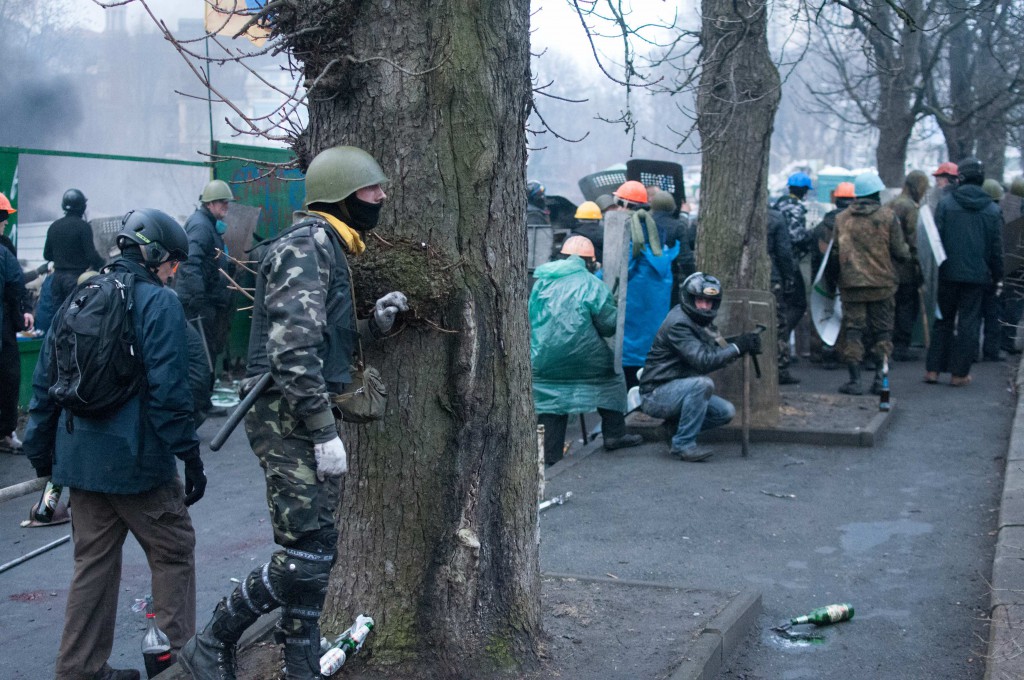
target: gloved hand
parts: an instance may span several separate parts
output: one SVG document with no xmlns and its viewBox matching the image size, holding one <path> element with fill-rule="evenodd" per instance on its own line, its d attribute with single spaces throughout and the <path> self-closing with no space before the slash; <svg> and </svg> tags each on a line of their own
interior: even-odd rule
<svg viewBox="0 0 1024 680">
<path fill-rule="evenodd" d="M 400 312 L 409 311 L 407 298 L 403 292 L 393 291 L 377 300 L 375 306 L 373 319 L 380 333 L 384 334 L 388 333 L 392 329 L 396 315 Z"/>
<path fill-rule="evenodd" d="M 733 341 L 740 351 L 740 355 L 755 354 L 760 354 L 762 349 L 760 334 L 753 332 L 747 332 L 737 336 Z"/>
<path fill-rule="evenodd" d="M 37 274 L 41 276 L 50 273 L 51 262 L 45 262 L 34 270 Z"/>
<path fill-rule="evenodd" d="M 201 499 L 204 495 L 207 484 L 207 479 L 204 472 L 204 467 L 197 450 L 194 455 L 185 461 L 185 497 L 184 501 L 186 506 L 190 506 Z"/>
<path fill-rule="evenodd" d="M 317 467 L 317 477 L 322 482 L 328 477 L 340 476 L 347 472 L 347 456 L 345 448 L 340 438 L 336 436 L 327 442 L 314 444 L 314 450 Z"/>
</svg>

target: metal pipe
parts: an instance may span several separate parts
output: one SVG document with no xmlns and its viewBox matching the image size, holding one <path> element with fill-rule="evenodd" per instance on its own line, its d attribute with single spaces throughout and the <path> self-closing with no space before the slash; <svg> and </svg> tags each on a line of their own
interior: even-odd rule
<svg viewBox="0 0 1024 680">
<path fill-rule="evenodd" d="M 33 493 L 42 489 L 46 484 L 50 477 L 40 477 L 35 479 L 30 480 L 0 489 L 0 502 L 11 500 Z"/>
<path fill-rule="evenodd" d="M 71 534 L 63 536 L 63 537 L 30 552 L 16 559 L 6 563 L 0 566 L 0 573 L 5 571 L 26 561 L 57 547 L 70 540 Z"/>
<path fill-rule="evenodd" d="M 541 512 L 555 505 L 562 505 L 573 495 L 571 491 L 567 491 L 566 493 L 540 503 L 538 512 Z"/>
</svg>

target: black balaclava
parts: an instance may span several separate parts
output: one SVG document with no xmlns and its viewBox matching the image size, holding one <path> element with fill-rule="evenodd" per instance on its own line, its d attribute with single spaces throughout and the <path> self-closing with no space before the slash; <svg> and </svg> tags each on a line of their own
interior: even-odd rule
<svg viewBox="0 0 1024 680">
<path fill-rule="evenodd" d="M 383 201 L 379 203 L 369 203 L 358 198 L 355 193 L 344 199 L 343 204 L 349 214 L 350 220 L 348 223 L 356 230 L 360 232 L 365 232 L 371 230 L 376 227 L 379 220 L 381 209 L 383 205 Z"/>
<path fill-rule="evenodd" d="M 790 194 L 801 200 L 804 198 L 808 191 L 808 187 L 800 186 L 794 186 L 790 185 L 788 188 Z"/>
<path fill-rule="evenodd" d="M 354 193 L 341 202 L 331 203 L 318 202 L 310 204 L 309 209 L 314 211 L 324 213 L 333 216 L 359 232 L 365 232 L 373 229 L 377 224 L 383 203 L 375 204 L 368 203 L 357 198 Z"/>
</svg>

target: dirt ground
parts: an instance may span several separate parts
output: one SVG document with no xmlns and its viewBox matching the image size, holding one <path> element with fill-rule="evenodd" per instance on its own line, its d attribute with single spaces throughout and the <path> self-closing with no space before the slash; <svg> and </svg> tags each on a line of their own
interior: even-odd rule
<svg viewBox="0 0 1024 680">
<path fill-rule="evenodd" d="M 541 649 L 542 665 L 537 671 L 520 676 L 526 680 L 556 678 L 562 680 L 624 680 L 636 678 L 666 679 L 684 659 L 685 643 L 699 635 L 711 619 L 718 614 L 736 593 L 620 583 L 610 579 L 598 581 L 544 576 L 542 586 L 544 638 Z M 280 677 L 282 666 L 280 648 L 271 641 L 263 640 L 239 654 L 238 679 L 271 680 Z M 342 669 L 333 678 L 365 680 L 394 680 L 397 676 L 361 669 L 359 665 Z M 507 680 L 508 675 L 496 676 Z"/>
</svg>

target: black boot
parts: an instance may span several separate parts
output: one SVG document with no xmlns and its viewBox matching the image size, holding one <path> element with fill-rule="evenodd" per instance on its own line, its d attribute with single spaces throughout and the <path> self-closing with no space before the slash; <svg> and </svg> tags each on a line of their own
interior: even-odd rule
<svg viewBox="0 0 1024 680">
<path fill-rule="evenodd" d="M 290 618 L 287 611 L 282 617 L 276 639 L 284 641 L 285 676 L 286 680 L 321 680 L 319 660 L 320 644 L 319 610 L 308 610 L 310 614 L 316 613 L 317 618 Z M 291 609 L 292 613 L 298 613 Z"/>
<path fill-rule="evenodd" d="M 859 362 L 852 362 L 848 364 L 849 377 L 849 381 L 839 388 L 839 392 L 852 395 L 861 395 L 864 393 L 861 384 L 861 368 Z"/>
<path fill-rule="evenodd" d="M 259 616 L 276 608 L 280 605 L 266 585 L 269 581 L 269 564 L 247 575 L 243 583 L 217 605 L 212 618 L 203 630 L 188 641 L 178 654 L 178 660 L 182 667 L 191 674 L 193 680 L 235 680 L 235 647 L 243 632 L 256 621 Z"/>
<path fill-rule="evenodd" d="M 883 366 L 882 361 L 876 361 L 873 383 L 870 389 L 871 393 L 876 395 L 880 395 L 882 391 L 883 377 Z"/>
</svg>

